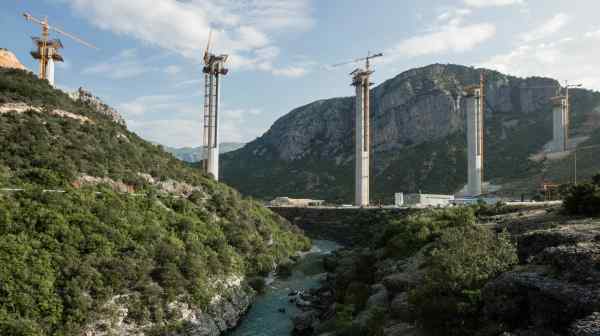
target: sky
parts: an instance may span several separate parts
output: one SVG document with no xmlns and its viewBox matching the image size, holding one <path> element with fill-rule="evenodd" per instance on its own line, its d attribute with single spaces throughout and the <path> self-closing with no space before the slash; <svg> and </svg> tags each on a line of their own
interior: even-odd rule
<svg viewBox="0 0 600 336">
<path fill-rule="evenodd" d="M 366 56 L 368 52 L 383 52 L 384 56 L 376 61 L 372 82 L 379 83 L 411 68 L 436 63 L 453 63 L 486 67 L 517 76 L 546 76 L 600 90 L 600 43 L 599 0 L 589 0 L 311 0 L 0 0 L 0 47 L 10 49 L 28 68 L 37 72 L 37 66 L 28 54 L 33 45 L 29 37 L 40 35 L 40 27 L 25 20 L 20 14 L 26 11 L 39 18 L 47 16 L 51 25 L 72 33 L 97 46 L 99 50 L 92 49 L 59 35 L 65 47 L 62 53 L 66 62 L 56 65 L 56 85 L 69 92 L 83 86 L 118 110 L 126 119 L 129 129 L 146 139 L 172 147 L 199 146 L 202 141 L 203 87 L 202 56 L 211 28 L 213 32 L 212 51 L 229 54 L 229 73 L 222 81 L 221 142 L 248 142 L 266 132 L 273 122 L 293 109 L 319 99 L 353 95 L 349 73 L 356 64 L 334 67 L 330 65 Z"/>
</svg>

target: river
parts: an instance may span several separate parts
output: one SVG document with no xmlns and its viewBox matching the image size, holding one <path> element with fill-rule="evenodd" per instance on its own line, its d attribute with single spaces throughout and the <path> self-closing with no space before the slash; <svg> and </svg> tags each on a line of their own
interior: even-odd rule
<svg viewBox="0 0 600 336">
<path fill-rule="evenodd" d="M 276 278 L 268 287 L 265 293 L 257 297 L 255 302 L 238 327 L 226 335 L 231 336 L 283 336 L 290 335 L 293 328 L 291 318 L 300 311 L 289 300 L 288 294 L 294 290 L 304 290 L 318 287 L 320 278 L 324 276 L 325 272 L 322 266 L 322 256 L 340 247 L 339 245 L 331 241 L 315 240 L 311 251 L 295 265 L 291 275 L 286 278 Z M 285 309 L 285 313 L 280 312 L 281 307 Z"/>
</svg>

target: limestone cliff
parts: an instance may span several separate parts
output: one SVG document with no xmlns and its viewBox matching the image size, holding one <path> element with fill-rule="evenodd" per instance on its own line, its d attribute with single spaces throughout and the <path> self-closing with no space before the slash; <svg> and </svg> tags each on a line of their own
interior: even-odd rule
<svg viewBox="0 0 600 336">
<path fill-rule="evenodd" d="M 375 198 L 390 198 L 395 191 L 408 191 L 453 192 L 461 188 L 466 180 L 466 160 L 465 119 L 461 97 L 465 86 L 478 83 L 480 70 L 464 66 L 435 64 L 405 72 L 379 85 L 372 90 L 373 183 L 372 188 Z M 276 196 L 309 196 L 335 201 L 350 201 L 353 190 L 354 154 L 354 98 L 348 97 L 317 101 L 298 108 L 283 116 L 262 136 L 240 150 L 223 156 L 223 179 L 248 194 L 269 199 Z M 486 150 L 487 156 L 485 171 L 488 179 L 509 179 L 518 177 L 532 167 L 527 158 L 542 149 L 551 139 L 550 97 L 556 94 L 557 81 L 547 78 L 519 78 L 487 70 Z M 577 89 L 573 101 L 574 134 L 583 129 L 586 120 L 592 120 L 600 114 L 594 108 L 600 105 L 600 95 Z M 588 134 L 597 128 L 587 126 L 584 131 Z"/>
<path fill-rule="evenodd" d="M 13 53 L 6 49 L 2 48 L 0 48 L 0 67 L 9 68 L 19 69 L 22 70 L 27 70 L 27 69 L 17 58 Z"/>
<path fill-rule="evenodd" d="M 80 87 L 77 91 L 68 94 L 73 100 L 82 102 L 88 105 L 98 112 L 108 117 L 118 124 L 125 126 L 126 124 L 125 120 L 118 111 L 104 103 L 101 99 L 93 95 L 91 92 Z"/>
</svg>

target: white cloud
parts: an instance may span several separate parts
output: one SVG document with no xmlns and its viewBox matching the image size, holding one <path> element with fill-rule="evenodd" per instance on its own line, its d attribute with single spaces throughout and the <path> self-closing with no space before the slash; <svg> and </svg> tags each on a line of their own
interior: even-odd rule
<svg viewBox="0 0 600 336">
<path fill-rule="evenodd" d="M 570 16 L 564 13 L 558 13 L 553 17 L 549 20 L 545 22 L 535 29 L 522 35 L 521 39 L 526 42 L 530 42 L 546 38 L 556 33 L 562 29 L 570 20 Z"/>
<path fill-rule="evenodd" d="M 203 128 L 202 122 L 203 108 L 201 98 L 197 103 L 192 100 L 182 100 L 181 97 L 169 94 L 156 95 L 139 97 L 130 101 L 116 105 L 117 110 L 123 114 L 130 129 L 146 139 L 173 147 L 196 146 L 201 145 Z M 262 113 L 260 109 L 224 108 L 220 115 L 220 130 L 221 142 L 247 142 L 253 139 L 265 130 L 253 126 L 252 122 Z"/>
<path fill-rule="evenodd" d="M 421 34 L 403 40 L 385 52 L 386 57 L 381 61 L 385 63 L 392 63 L 399 59 L 447 53 L 463 53 L 472 49 L 496 35 L 496 26 L 490 23 L 476 23 L 466 24 L 464 20 L 473 13 L 471 9 L 467 8 L 449 8 L 441 12 L 433 22 L 433 26 L 429 27 Z"/>
<path fill-rule="evenodd" d="M 479 8 L 488 7 L 496 7 L 514 5 L 524 4 L 526 0 L 463 0 L 464 4 L 468 6 Z"/>
<path fill-rule="evenodd" d="M 180 66 L 174 65 L 168 65 L 164 70 L 165 73 L 172 76 L 177 75 L 177 74 L 181 73 L 182 69 Z"/>
<path fill-rule="evenodd" d="M 387 59 L 393 59 L 401 57 L 413 57 L 443 53 L 447 52 L 460 53 L 470 50 L 494 36 L 496 32 L 495 26 L 488 23 L 482 23 L 463 26 L 448 25 L 439 30 L 404 40 L 386 53 L 391 56 Z"/>
<path fill-rule="evenodd" d="M 117 55 L 108 60 L 86 68 L 82 72 L 82 74 L 90 74 L 103 76 L 112 79 L 125 79 L 137 77 L 147 72 L 155 70 L 155 68 L 142 63 L 138 58 L 137 51 L 134 49 L 127 49 L 122 51 Z"/>
<path fill-rule="evenodd" d="M 213 35 L 214 43 L 213 50 L 219 53 L 227 53 L 231 55 L 231 68 L 239 68 L 262 69 L 259 65 L 267 63 L 272 65 L 274 58 L 263 58 L 259 63 L 260 50 L 277 47 L 270 36 L 287 31 L 296 31 L 310 29 L 313 24 L 310 0 L 249 0 L 245 1 L 227 0 L 191 0 L 185 1 L 163 0 L 61 0 L 67 3 L 80 15 L 100 28 L 117 34 L 135 38 L 151 45 L 178 53 L 192 60 L 197 60 L 207 43 L 210 27 L 214 27 Z"/>
<path fill-rule="evenodd" d="M 142 138 L 168 146 L 175 147 L 200 146 L 202 142 L 202 125 L 200 119 L 174 119 L 146 120 L 127 120 L 128 128 L 137 133 Z"/>
<path fill-rule="evenodd" d="M 293 66 L 284 68 L 279 69 L 275 69 L 271 72 L 275 75 L 289 77 L 299 77 L 303 76 L 307 73 L 307 69 L 300 67 Z"/>
<path fill-rule="evenodd" d="M 453 26 L 457 26 L 461 25 L 465 17 L 469 16 L 473 12 L 467 8 L 452 8 L 454 9 L 447 10 L 441 13 L 435 20 L 440 24 Z"/>
<path fill-rule="evenodd" d="M 121 112 L 126 119 L 134 119 L 145 114 L 150 114 L 154 112 L 161 112 L 172 108 L 177 109 L 177 97 L 173 95 L 154 95 L 150 96 L 144 96 L 138 97 L 131 101 L 122 103 L 117 105 L 117 110 Z"/>
<path fill-rule="evenodd" d="M 591 31 L 574 37 L 564 38 L 550 43 L 530 44 L 524 44 L 506 53 L 494 56 L 482 63 L 481 66 L 520 76 L 529 76 L 540 75 L 549 76 L 561 80 L 579 81 L 589 88 L 600 90 L 600 70 L 595 61 L 600 58 L 600 31 Z"/>
</svg>

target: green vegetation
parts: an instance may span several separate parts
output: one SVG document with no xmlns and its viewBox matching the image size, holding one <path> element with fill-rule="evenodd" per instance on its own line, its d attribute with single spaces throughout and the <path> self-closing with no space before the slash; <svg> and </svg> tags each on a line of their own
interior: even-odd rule
<svg viewBox="0 0 600 336">
<path fill-rule="evenodd" d="M 399 220 L 390 221 L 377 239 L 375 245 L 384 248 L 385 256 L 396 259 L 409 258 L 423 248 L 427 248 L 425 266 L 426 274 L 423 282 L 410 293 L 411 301 L 417 309 L 416 316 L 422 326 L 426 326 L 436 332 L 444 331 L 458 335 L 469 334 L 469 330 L 478 319 L 480 312 L 480 290 L 489 279 L 517 263 L 516 250 L 506 233 L 498 235 L 488 229 L 476 226 L 476 212 L 500 211 L 501 206 L 494 210 L 484 206 L 458 208 L 424 211 Z"/>
<path fill-rule="evenodd" d="M 421 325 L 434 332 L 443 332 L 447 335 L 459 335 L 472 334 L 481 320 L 481 299 L 480 292 L 487 281 L 502 272 L 507 270 L 518 262 L 516 250 L 507 233 L 496 234 L 490 230 L 476 226 L 461 226 L 447 229 L 436 242 L 433 249 L 427 258 L 425 280 L 419 287 L 411 292 L 411 300 L 417 309 L 417 317 Z"/>
<path fill-rule="evenodd" d="M 596 216 L 600 216 L 600 174 L 596 174 L 593 178 L 591 183 L 585 183 L 572 186 L 569 190 L 563 204 L 565 211 L 569 214 L 573 215 Z"/>
<path fill-rule="evenodd" d="M 481 328 L 482 305 L 481 290 L 488 281 L 517 264 L 518 260 L 516 249 L 507 232 L 498 233 L 476 224 L 476 214 L 487 215 L 508 211 L 506 206 L 480 206 L 425 210 L 411 213 L 401 220 L 388 215 L 373 224 L 370 248 L 362 246 L 352 250 L 338 252 L 336 260 L 328 264 L 335 269 L 335 280 L 331 285 L 336 296 L 336 315 L 333 321 L 323 323 L 323 331 L 336 331 L 340 335 L 383 335 L 383 327 L 396 318 L 404 322 L 413 322 L 432 335 L 472 335 Z M 374 304 L 365 304 L 375 295 L 382 295 L 374 290 L 376 284 L 385 286 L 387 298 L 396 300 L 400 295 L 405 295 L 407 302 L 403 304 L 386 303 L 387 307 Z"/>
<path fill-rule="evenodd" d="M 231 275 L 259 275 L 273 270 L 273 265 L 287 260 L 295 251 L 309 248 L 309 242 L 282 220 L 253 201 L 243 200 L 237 192 L 222 186 L 210 191 L 213 197 L 206 201 L 199 197 L 188 200 L 159 196 L 155 192 L 146 197 L 135 197 L 116 193 L 108 188 L 75 190 L 70 188 L 63 194 L 41 192 L 41 186 L 27 186 L 31 191 L 0 196 L 0 260 L 4 266 L 0 272 L 0 334 L 28 335 L 14 330 L 14 326 L 27 325 L 48 335 L 77 335 L 82 326 L 92 321 L 107 300 L 116 295 L 138 293 L 131 296 L 127 303 L 131 310 L 129 317 L 144 322 L 167 322 L 166 305 L 178 299 L 202 308 L 214 294 L 224 291 L 214 281 Z"/>
<path fill-rule="evenodd" d="M 0 335 L 81 335 L 83 327 L 113 313 L 105 305 L 112 300 L 129 308 L 126 320 L 142 324 L 155 323 L 154 335 L 183 328 L 166 306 L 176 300 L 203 309 L 216 294 L 228 295 L 224 280 L 234 276 L 251 278 L 266 274 L 298 251 L 309 249 L 310 242 L 297 229 L 253 200 L 242 198 L 238 192 L 210 179 L 164 152 L 160 147 L 148 143 L 89 107 L 71 100 L 63 93 L 23 71 L 0 69 L 0 102 L 23 102 L 51 109 L 56 108 L 87 116 L 92 122 L 81 123 L 75 120 L 32 111 L 20 114 L 8 113 L 0 115 L 0 188 L 24 188 L 23 192 L 0 192 L 0 308 Z M 157 189 L 140 177 L 139 173 L 148 174 L 158 180 L 172 179 L 192 184 L 196 190 L 187 198 L 175 197 Z M 135 187 L 136 195 L 115 192 L 109 185 L 75 188 L 72 182 L 82 174 L 109 178 Z M 52 188 L 63 189 L 64 193 L 43 191 Z"/>
<path fill-rule="evenodd" d="M 381 236 L 377 238 L 375 245 L 384 247 L 387 256 L 399 258 L 408 257 L 415 253 L 425 245 L 434 241 L 439 237 L 444 230 L 454 227 L 458 227 L 471 226 L 475 224 L 475 215 L 472 208 L 458 208 L 454 209 L 448 209 L 434 210 L 418 213 L 399 220 L 392 220 L 387 224 L 382 232 Z"/>
<path fill-rule="evenodd" d="M 50 115 L 46 113 L 29 112 L 21 114 L 9 113 L 0 115 L 0 163 L 26 175 L 30 169 L 47 169 L 57 174 L 60 180 L 67 184 L 71 182 L 80 174 L 102 177 L 108 177 L 140 188 L 146 183 L 137 173 L 147 173 L 157 179 L 164 180 L 168 178 L 197 185 L 203 183 L 202 175 L 192 171 L 183 163 L 164 151 L 161 147 L 147 142 L 130 132 L 124 127 L 113 122 L 103 115 L 97 113 L 87 105 L 73 101 L 64 93 L 51 87 L 46 81 L 39 80 L 32 74 L 18 70 L 0 69 L 0 104 L 4 102 L 23 102 L 36 106 L 43 106 L 46 110 L 59 109 L 89 117 L 93 122 L 82 123 L 77 120 Z"/>
</svg>

